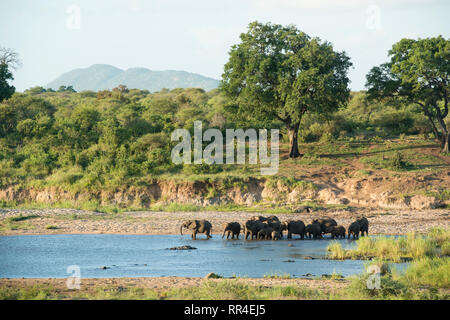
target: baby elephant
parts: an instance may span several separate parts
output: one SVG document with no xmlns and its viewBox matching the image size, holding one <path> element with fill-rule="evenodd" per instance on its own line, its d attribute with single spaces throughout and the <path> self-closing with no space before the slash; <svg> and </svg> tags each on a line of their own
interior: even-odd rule
<svg viewBox="0 0 450 320">
<path fill-rule="evenodd" d="M 341 238 L 345 239 L 346 234 L 346 230 L 344 226 L 338 225 L 339 226 L 334 226 L 330 227 L 331 234 L 331 238 L 333 239 L 337 238 Z"/>
<path fill-rule="evenodd" d="M 279 231 L 273 230 L 271 234 L 272 241 L 273 240 L 278 240 L 282 238 L 281 233 Z"/>
<path fill-rule="evenodd" d="M 224 229 L 222 238 L 224 238 L 226 232 L 227 234 L 227 238 L 228 240 L 231 233 L 231 239 L 234 239 L 235 235 L 238 240 L 241 229 L 241 225 L 237 222 L 229 222 L 224 225 Z"/>
<path fill-rule="evenodd" d="M 272 237 L 272 232 L 275 230 L 271 227 L 266 227 L 262 229 L 257 233 L 257 239 L 263 240 L 261 239 L 270 240 Z"/>
</svg>

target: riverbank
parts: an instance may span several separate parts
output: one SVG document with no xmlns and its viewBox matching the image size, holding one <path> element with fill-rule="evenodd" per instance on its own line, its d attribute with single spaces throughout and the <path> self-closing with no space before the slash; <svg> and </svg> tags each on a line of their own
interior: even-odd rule
<svg viewBox="0 0 450 320">
<path fill-rule="evenodd" d="M 222 234 L 222 225 L 227 222 L 236 221 L 242 224 L 251 217 L 257 215 L 268 215 L 263 213 L 234 211 L 227 212 L 211 211 L 181 212 L 160 212 L 142 211 L 115 213 L 104 213 L 72 209 L 0 209 L 0 235 L 55 234 L 178 234 L 181 223 L 186 220 L 193 219 L 205 219 L 211 222 L 213 226 L 213 234 Z M 363 208 L 351 208 L 353 209 L 327 210 L 319 210 L 308 213 L 286 213 L 276 214 L 280 220 L 299 219 L 308 224 L 312 219 L 327 216 L 334 218 L 338 223 L 346 227 L 359 215 L 365 215 L 370 221 L 369 234 L 381 234 L 400 235 L 412 232 L 424 233 L 435 227 L 446 228 L 450 227 L 450 214 L 448 209 L 410 210 L 394 210 Z"/>
<path fill-rule="evenodd" d="M 141 298 L 150 299 L 181 299 L 186 298 L 186 292 L 207 286 L 212 288 L 224 286 L 235 287 L 246 287 L 248 295 L 254 290 L 263 289 L 267 292 L 277 288 L 295 287 L 301 289 L 305 292 L 315 292 L 317 297 L 320 294 L 335 294 L 349 285 L 350 281 L 342 279 L 309 279 L 255 278 L 219 279 L 208 279 L 197 277 L 190 278 L 186 277 L 158 277 L 154 278 L 95 278 L 81 279 L 80 289 L 67 289 L 66 279 L 0 279 L 0 287 L 4 295 L 8 293 L 19 292 L 32 294 L 33 290 L 46 294 L 47 298 L 60 299 L 98 299 L 127 298 L 137 299 Z M 215 296 L 212 291 L 209 299 L 220 298 L 224 299 L 243 298 L 234 296 L 234 292 L 223 291 L 220 296 Z M 277 298 L 273 296 L 267 298 Z"/>
<path fill-rule="evenodd" d="M 396 279 L 386 275 L 381 278 L 381 288 L 374 290 L 367 288 L 367 276 L 357 276 L 347 279 L 339 279 L 257 278 L 214 279 L 177 277 L 81 279 L 80 289 L 67 289 L 66 279 L 0 279 L 0 300 L 94 300 L 98 299 L 105 300 L 127 299 L 136 300 L 205 300 L 289 300 L 351 300 L 374 299 L 389 300 L 393 299 L 448 300 L 450 296 L 450 292 L 448 288 L 426 286 L 406 283 L 401 279 Z"/>
</svg>

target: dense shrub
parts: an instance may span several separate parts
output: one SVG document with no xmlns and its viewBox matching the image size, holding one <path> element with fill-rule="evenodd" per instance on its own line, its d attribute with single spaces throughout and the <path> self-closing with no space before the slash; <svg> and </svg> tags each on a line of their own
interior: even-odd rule
<svg viewBox="0 0 450 320">
<path fill-rule="evenodd" d="M 201 89 L 176 89 L 150 93 L 146 90 L 130 89 L 120 86 L 114 90 L 74 92 L 70 87 L 59 88 L 57 92 L 39 87 L 32 88 L 24 93 L 15 93 L 11 98 L 0 103 L 0 185 L 5 186 L 40 179 L 40 183 L 65 184 L 78 188 L 94 188 L 107 185 L 112 186 L 146 180 L 144 177 L 182 170 L 182 166 L 174 165 L 170 159 L 174 142 L 170 141 L 171 132 L 177 128 L 186 128 L 192 131 L 195 119 L 202 121 L 204 129 L 211 127 L 219 128 L 224 134 L 227 128 L 281 129 L 281 141 L 288 141 L 286 130 L 279 121 L 257 120 L 249 115 L 236 113 L 237 107 L 217 90 L 206 92 Z M 368 103 L 363 92 L 355 92 L 352 96 L 347 108 L 326 116 L 306 113 L 302 120 L 299 136 L 300 142 L 315 142 L 328 144 L 336 139 L 352 139 L 363 136 L 383 137 L 387 135 L 418 133 L 430 134 L 429 124 L 416 105 L 385 105 L 381 103 Z M 214 174 L 223 170 L 222 166 L 202 164 L 185 166 L 183 171 L 190 174 Z M 391 159 L 389 166 L 400 169 L 406 165 L 400 155 Z"/>
</svg>

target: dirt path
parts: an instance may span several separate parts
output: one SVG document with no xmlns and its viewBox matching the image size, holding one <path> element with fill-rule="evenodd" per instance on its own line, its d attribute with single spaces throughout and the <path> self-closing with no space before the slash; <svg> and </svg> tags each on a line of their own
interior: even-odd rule
<svg viewBox="0 0 450 320">
<path fill-rule="evenodd" d="M 227 222 L 236 221 L 242 224 L 251 217 L 257 215 L 269 215 L 260 213 L 238 212 L 151 212 L 145 211 L 108 214 L 71 209 L 35 209 L 31 210 L 19 209 L 1 209 L 0 214 L 0 235 L 39 234 L 99 234 L 103 233 L 114 234 L 178 234 L 181 222 L 191 219 L 207 219 L 213 224 L 213 234 L 222 234 L 222 225 Z M 446 209 L 419 210 L 359 209 L 357 210 L 316 211 L 310 213 L 294 214 L 277 214 L 280 220 L 295 219 L 300 219 L 307 223 L 316 218 L 326 216 L 332 217 L 340 224 L 346 227 L 359 215 L 364 215 L 369 219 L 370 225 L 369 234 L 392 234 L 399 235 L 414 231 L 423 233 L 434 227 L 450 228 L 450 211 Z M 10 221 L 15 217 L 21 217 L 18 221 Z"/>
</svg>

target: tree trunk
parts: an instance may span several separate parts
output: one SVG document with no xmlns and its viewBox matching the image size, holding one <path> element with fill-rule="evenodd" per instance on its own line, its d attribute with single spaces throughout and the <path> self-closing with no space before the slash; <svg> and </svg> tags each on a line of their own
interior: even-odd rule
<svg viewBox="0 0 450 320">
<path fill-rule="evenodd" d="M 437 119 L 439 124 L 441 128 L 442 133 L 442 137 L 441 152 L 447 153 L 450 151 L 449 144 L 450 140 L 449 137 L 450 133 L 445 123 L 444 118 L 441 113 L 439 108 L 436 106 L 435 106 L 437 113 Z"/>
<path fill-rule="evenodd" d="M 450 144 L 450 132 L 447 132 L 443 137 L 443 143 L 442 147 L 441 152 L 445 153 L 449 153 L 450 151 L 449 142 Z"/>
<path fill-rule="evenodd" d="M 289 158 L 296 158 L 300 156 L 300 155 L 298 147 L 298 138 L 299 124 L 292 124 L 294 125 L 288 127 L 289 135 L 289 141 L 290 147 Z"/>
<path fill-rule="evenodd" d="M 426 108 L 424 104 L 420 103 L 419 104 L 422 108 L 425 115 L 426 115 L 430 122 L 432 129 L 434 135 L 436 140 L 438 140 L 441 144 L 441 148 L 443 148 L 444 144 L 444 138 L 439 131 L 436 126 L 434 122 L 433 117 L 429 110 Z"/>
<path fill-rule="evenodd" d="M 437 129 L 431 116 L 432 115 L 427 114 L 427 116 L 432 126 L 432 130 L 434 134 L 436 140 L 442 141 L 441 135 L 440 134 Z"/>
</svg>

